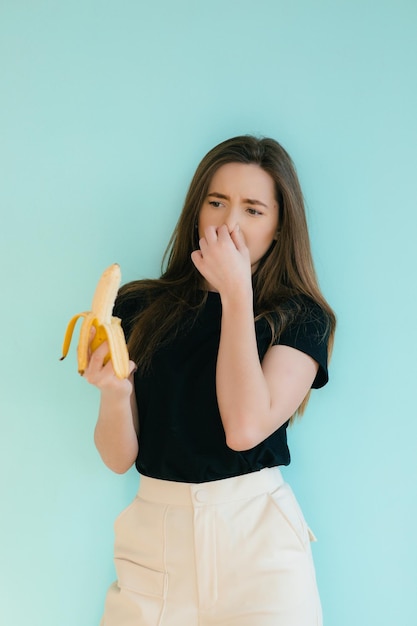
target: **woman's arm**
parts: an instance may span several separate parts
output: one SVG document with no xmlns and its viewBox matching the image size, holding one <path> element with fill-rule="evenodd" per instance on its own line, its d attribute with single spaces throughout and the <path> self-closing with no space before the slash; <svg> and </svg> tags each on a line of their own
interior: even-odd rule
<svg viewBox="0 0 417 626">
<path fill-rule="evenodd" d="M 237 228 L 230 235 L 226 226 L 222 226 L 218 229 L 211 227 L 206 230 L 205 237 L 200 240 L 200 250 L 192 253 L 192 260 L 209 285 L 219 291 L 222 303 L 222 317 L 220 343 L 217 362 L 216 383 L 217 399 L 228 446 L 236 450 L 245 450 L 254 447 L 275 431 L 293 415 L 310 389 L 318 369 L 318 363 L 309 356 L 298 350 L 285 346 L 274 346 L 269 349 L 261 365 L 258 355 L 254 322 L 250 256 L 243 237 Z"/>
<path fill-rule="evenodd" d="M 120 474 L 126 472 L 135 461 L 138 453 L 138 415 L 133 380 L 134 362 L 130 362 L 131 373 L 128 379 L 120 380 L 115 376 L 111 360 L 103 367 L 103 360 L 108 352 L 107 343 L 103 343 L 91 356 L 88 366 L 83 376 L 90 383 L 98 387 L 101 393 L 100 406 L 98 419 L 95 429 L 94 438 L 96 446 L 104 463 L 113 471 Z"/>
<path fill-rule="evenodd" d="M 220 343 L 217 364 L 216 388 L 219 407 L 225 431 L 228 446 L 235 450 L 247 450 L 257 445 L 287 421 L 295 412 L 310 389 L 318 369 L 318 363 L 309 356 L 298 350 L 287 346 L 272 346 L 267 352 L 261 365 L 258 355 L 253 314 L 252 297 L 235 291 L 232 295 L 222 297 L 222 319 Z"/>
</svg>

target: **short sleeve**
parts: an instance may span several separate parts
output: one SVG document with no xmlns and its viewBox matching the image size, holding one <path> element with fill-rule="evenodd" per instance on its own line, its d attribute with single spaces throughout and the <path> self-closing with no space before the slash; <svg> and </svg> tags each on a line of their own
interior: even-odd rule
<svg viewBox="0 0 417 626">
<path fill-rule="evenodd" d="M 274 345 L 285 345 L 301 351 L 310 356 L 318 363 L 319 367 L 315 380 L 313 381 L 312 388 L 322 388 L 328 381 L 328 343 L 329 335 L 327 315 L 318 305 L 311 301 L 303 308 L 303 311 L 292 320 L 274 342 Z"/>
</svg>

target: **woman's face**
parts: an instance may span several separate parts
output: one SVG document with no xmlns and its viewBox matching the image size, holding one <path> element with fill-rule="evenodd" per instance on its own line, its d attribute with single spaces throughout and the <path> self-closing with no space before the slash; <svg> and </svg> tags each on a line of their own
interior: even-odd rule
<svg viewBox="0 0 417 626">
<path fill-rule="evenodd" d="M 278 227 L 278 205 L 275 193 L 275 185 L 271 176 L 256 164 L 229 163 L 220 167 L 213 176 L 199 214 L 198 222 L 199 238 L 204 237 L 204 231 L 209 226 L 219 227 L 224 224 L 228 227 L 229 233 L 238 225 L 244 237 L 250 253 L 252 272 L 256 271 L 258 264 L 276 238 Z"/>
</svg>

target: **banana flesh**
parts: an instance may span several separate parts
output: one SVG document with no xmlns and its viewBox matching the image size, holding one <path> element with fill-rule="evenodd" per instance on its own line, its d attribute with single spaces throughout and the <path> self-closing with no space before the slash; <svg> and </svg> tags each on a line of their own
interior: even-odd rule
<svg viewBox="0 0 417 626">
<path fill-rule="evenodd" d="M 76 323 L 80 317 L 84 318 L 81 326 L 79 342 L 77 349 L 78 371 L 82 375 L 87 367 L 90 353 L 100 346 L 104 341 L 108 341 L 109 351 L 104 360 L 104 365 L 111 359 L 116 376 L 120 379 L 128 378 L 129 374 L 129 357 L 120 318 L 111 316 L 121 279 L 121 273 L 119 264 L 113 264 L 105 270 L 99 281 L 94 294 L 91 311 L 79 313 L 72 318 L 67 327 L 63 344 L 61 361 L 67 356 Z M 93 326 L 96 331 L 90 345 L 90 331 Z"/>
</svg>

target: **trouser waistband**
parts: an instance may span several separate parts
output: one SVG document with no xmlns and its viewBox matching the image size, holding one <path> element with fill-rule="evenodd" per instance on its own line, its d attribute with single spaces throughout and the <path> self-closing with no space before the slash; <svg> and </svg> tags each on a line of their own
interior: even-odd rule
<svg viewBox="0 0 417 626">
<path fill-rule="evenodd" d="M 278 466 L 230 478 L 202 483 L 187 483 L 163 480 L 153 478 L 141 475 L 138 496 L 143 499 L 152 502 L 179 505 L 204 505 L 248 499 L 264 493 L 270 493 L 282 485 L 284 480 Z"/>
</svg>

